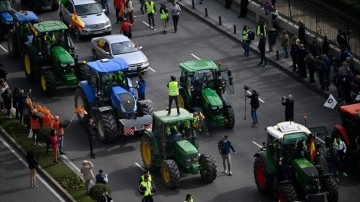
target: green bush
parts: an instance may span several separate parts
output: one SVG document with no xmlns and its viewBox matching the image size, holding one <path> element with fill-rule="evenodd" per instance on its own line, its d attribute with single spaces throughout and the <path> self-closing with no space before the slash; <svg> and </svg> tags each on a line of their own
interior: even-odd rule
<svg viewBox="0 0 360 202">
<path fill-rule="evenodd" d="M 5 130 L 12 136 L 17 135 L 21 135 L 28 134 L 28 132 L 29 130 L 21 123 L 17 120 L 12 119 L 8 119 L 7 121 L 2 124 Z"/>
<path fill-rule="evenodd" d="M 84 187 L 84 184 L 82 180 L 79 176 L 75 174 L 71 174 L 64 177 L 60 177 L 56 179 L 61 185 L 64 188 L 69 191 Z"/>
<path fill-rule="evenodd" d="M 94 184 L 96 185 L 92 186 L 89 192 L 89 195 L 93 200 L 98 201 L 103 197 L 103 193 L 106 191 L 109 191 L 107 192 L 111 193 L 110 187 L 106 185 L 102 184 Z"/>
</svg>

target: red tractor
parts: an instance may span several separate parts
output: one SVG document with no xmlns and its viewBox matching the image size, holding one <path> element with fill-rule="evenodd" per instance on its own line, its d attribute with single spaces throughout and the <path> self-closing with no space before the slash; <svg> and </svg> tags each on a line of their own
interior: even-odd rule
<svg viewBox="0 0 360 202">
<path fill-rule="evenodd" d="M 336 124 L 334 127 L 334 131 L 332 132 L 331 141 L 333 141 L 336 136 L 340 135 L 341 139 L 345 142 L 347 149 L 345 157 L 347 165 L 346 167 L 351 170 L 355 169 L 355 171 L 360 169 L 360 103 L 355 104 L 340 106 L 339 112 L 340 111 L 342 122 L 341 124 Z"/>
</svg>

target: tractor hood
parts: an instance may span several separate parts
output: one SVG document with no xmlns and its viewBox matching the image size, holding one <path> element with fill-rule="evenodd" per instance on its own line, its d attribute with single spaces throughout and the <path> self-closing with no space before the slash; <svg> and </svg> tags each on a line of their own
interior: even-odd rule
<svg viewBox="0 0 360 202">
<path fill-rule="evenodd" d="M 217 108 L 215 107 L 222 107 L 223 104 L 222 101 L 215 91 L 209 88 L 206 88 L 202 90 L 202 94 L 203 98 L 207 104 L 208 103 L 213 109 L 213 107 Z"/>
<path fill-rule="evenodd" d="M 123 88 L 119 86 L 114 86 L 112 87 L 111 88 L 111 101 L 113 105 L 114 106 L 115 106 L 117 112 L 125 116 L 125 117 L 129 117 L 133 116 L 136 111 L 136 102 L 134 96 L 129 92 Z"/>
<path fill-rule="evenodd" d="M 187 140 L 179 140 L 181 141 L 176 141 L 175 146 L 176 149 L 175 150 L 180 152 L 181 154 L 186 155 L 193 154 L 197 154 L 198 152 L 198 151 L 193 144 L 192 144 Z"/>
<path fill-rule="evenodd" d="M 5 24 L 12 24 L 13 22 L 13 18 L 11 14 L 9 13 L 11 12 L 1 12 L 0 15 L 0 20 Z"/>
<path fill-rule="evenodd" d="M 54 54 L 61 64 L 70 64 L 74 63 L 74 61 L 73 57 L 69 54 L 67 50 L 62 47 L 58 46 L 56 46 L 52 48 L 52 50 L 53 54 Z"/>
<path fill-rule="evenodd" d="M 311 162 L 304 158 L 299 158 L 301 159 L 294 159 L 292 163 L 296 174 L 295 175 L 297 176 L 296 179 L 298 181 L 299 185 L 303 187 L 304 188 L 307 186 L 309 186 L 313 180 L 313 179 L 318 178 L 318 172 L 316 168 Z"/>
</svg>

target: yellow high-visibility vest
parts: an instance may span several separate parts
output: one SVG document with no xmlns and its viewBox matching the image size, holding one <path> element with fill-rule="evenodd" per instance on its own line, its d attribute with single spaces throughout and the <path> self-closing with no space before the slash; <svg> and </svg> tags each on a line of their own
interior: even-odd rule
<svg viewBox="0 0 360 202">
<path fill-rule="evenodd" d="M 149 2 L 147 1 L 145 2 L 146 8 L 146 12 L 147 14 L 154 13 L 155 13 L 154 6 L 154 2 L 153 1 Z"/>
<path fill-rule="evenodd" d="M 170 81 L 168 85 L 169 91 L 169 96 L 177 96 L 179 95 L 178 82 L 176 81 Z"/>
</svg>

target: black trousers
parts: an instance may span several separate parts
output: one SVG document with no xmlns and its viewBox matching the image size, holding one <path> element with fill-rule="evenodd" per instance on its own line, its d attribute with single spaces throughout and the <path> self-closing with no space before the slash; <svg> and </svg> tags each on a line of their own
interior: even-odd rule
<svg viewBox="0 0 360 202">
<path fill-rule="evenodd" d="M 168 111 L 169 109 L 168 113 L 170 114 L 171 112 L 171 108 L 173 100 L 174 100 L 176 105 L 177 111 L 179 113 L 180 113 L 178 103 L 178 96 L 169 96 L 169 102 Z"/>
<path fill-rule="evenodd" d="M 153 200 L 152 195 L 147 195 L 149 196 L 144 196 L 142 200 L 142 202 L 153 202 Z"/>
<path fill-rule="evenodd" d="M 294 116 L 294 113 L 286 112 L 285 113 L 285 121 L 294 121 L 294 117 L 293 119 Z"/>
<path fill-rule="evenodd" d="M 265 51 L 260 51 L 260 55 L 261 59 L 260 64 L 262 64 L 264 62 L 265 65 L 267 65 L 267 60 L 265 56 Z"/>
<path fill-rule="evenodd" d="M 150 28 L 151 27 L 155 27 L 154 16 L 154 15 L 155 14 L 151 13 L 146 14 L 148 15 L 148 20 Z"/>
<path fill-rule="evenodd" d="M 232 1 L 233 0 L 225 0 L 225 8 L 230 8 Z"/>
<path fill-rule="evenodd" d="M 174 26 L 174 30 L 177 31 L 177 27 L 179 19 L 179 15 L 172 15 L 173 24 Z"/>
<path fill-rule="evenodd" d="M 145 100 L 145 94 L 138 94 L 139 100 Z"/>
<path fill-rule="evenodd" d="M 90 153 L 91 156 L 94 156 L 93 149 L 95 142 L 95 138 L 91 139 L 89 139 Z"/>
</svg>

